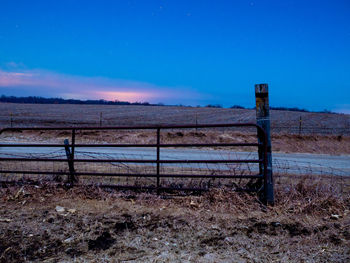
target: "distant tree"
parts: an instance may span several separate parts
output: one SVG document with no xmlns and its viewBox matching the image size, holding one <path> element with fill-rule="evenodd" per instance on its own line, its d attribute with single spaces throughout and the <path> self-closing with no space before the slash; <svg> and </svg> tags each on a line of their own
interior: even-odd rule
<svg viewBox="0 0 350 263">
<path fill-rule="evenodd" d="M 319 112 L 321 113 L 334 114 L 338 114 L 335 112 L 333 112 L 327 109 L 325 109 L 322 111 Z"/>
<path fill-rule="evenodd" d="M 245 109 L 245 107 L 238 105 L 234 105 L 229 108 L 233 109 Z"/>
<path fill-rule="evenodd" d="M 301 109 L 296 107 L 274 107 L 270 106 L 270 109 L 274 110 L 289 111 L 304 112 L 309 112 L 309 111 L 305 109 Z"/>
<path fill-rule="evenodd" d="M 204 107 L 213 108 L 222 108 L 222 105 L 218 104 L 209 104 Z"/>
</svg>

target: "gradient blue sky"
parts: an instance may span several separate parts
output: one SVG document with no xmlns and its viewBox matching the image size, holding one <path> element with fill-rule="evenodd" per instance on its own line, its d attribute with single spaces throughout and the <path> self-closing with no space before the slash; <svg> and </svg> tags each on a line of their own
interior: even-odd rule
<svg viewBox="0 0 350 263">
<path fill-rule="evenodd" d="M 0 94 L 11 95 L 32 95 L 50 97 L 81 98 L 160 102 L 168 104 L 204 105 L 210 103 L 217 103 L 226 106 L 237 104 L 249 107 L 254 106 L 254 83 L 269 83 L 271 105 L 306 108 L 312 110 L 326 109 L 350 113 L 350 0 L 317 1 L 309 0 L 292 1 L 288 0 L 270 1 L 189 1 L 172 0 L 134 1 L 30 1 L 0 0 Z"/>
</svg>

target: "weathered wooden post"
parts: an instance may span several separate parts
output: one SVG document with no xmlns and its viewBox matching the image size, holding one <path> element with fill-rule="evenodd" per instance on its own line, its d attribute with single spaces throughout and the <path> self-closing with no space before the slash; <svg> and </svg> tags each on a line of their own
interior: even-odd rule
<svg viewBox="0 0 350 263">
<path fill-rule="evenodd" d="M 10 127 L 13 128 L 13 115 L 14 114 L 10 113 Z"/>
<path fill-rule="evenodd" d="M 69 180 L 70 186 L 73 186 L 73 183 L 76 181 L 75 176 L 74 162 L 73 155 L 70 149 L 69 148 L 69 140 L 67 139 L 64 140 L 66 154 L 68 163 L 69 171 L 70 172 L 69 176 Z"/>
<path fill-rule="evenodd" d="M 264 134 L 258 130 L 258 139 L 259 143 L 266 143 L 267 148 L 265 154 L 265 150 L 261 147 L 259 147 L 259 159 L 266 161 L 266 168 L 261 162 L 259 166 L 260 173 L 265 175 L 264 180 L 264 201 L 268 204 L 274 205 L 274 188 L 272 168 L 272 158 L 271 141 L 270 124 L 269 105 L 268 88 L 268 84 L 255 84 L 256 109 L 256 118 L 257 124 L 263 128 L 265 132 L 266 138 L 264 138 Z"/>
<path fill-rule="evenodd" d="M 160 128 L 157 128 L 157 150 L 156 148 L 157 152 L 157 159 L 156 163 L 157 167 L 156 165 L 157 181 L 157 195 L 161 194 L 160 193 Z"/>
</svg>

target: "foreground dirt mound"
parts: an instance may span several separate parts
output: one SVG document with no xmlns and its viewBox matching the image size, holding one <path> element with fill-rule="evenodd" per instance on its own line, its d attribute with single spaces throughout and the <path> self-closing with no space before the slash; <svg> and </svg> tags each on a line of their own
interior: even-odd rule
<svg viewBox="0 0 350 263">
<path fill-rule="evenodd" d="M 329 207 L 325 210 L 319 208 L 322 202 L 306 211 L 298 210 L 297 207 L 306 207 L 307 199 L 294 200 L 301 203 L 281 203 L 272 208 L 266 208 L 253 196 L 214 190 L 202 196 L 166 196 L 158 197 L 152 194 L 123 192 L 103 192 L 97 189 L 75 188 L 70 190 L 56 189 L 46 186 L 1 189 L 0 244 L 0 262 L 21 262 L 25 261 L 66 262 L 109 262 L 113 261 L 144 262 L 267 262 L 275 261 L 294 262 L 306 261 L 311 262 L 345 262 L 350 260 L 349 206 L 349 198 L 329 201 Z"/>
</svg>

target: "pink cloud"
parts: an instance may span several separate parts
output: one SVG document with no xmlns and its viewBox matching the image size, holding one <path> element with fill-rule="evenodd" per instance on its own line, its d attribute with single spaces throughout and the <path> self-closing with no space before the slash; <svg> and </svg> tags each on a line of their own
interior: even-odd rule
<svg viewBox="0 0 350 263">
<path fill-rule="evenodd" d="M 138 92 L 120 91 L 102 91 L 100 92 L 96 92 L 96 96 L 107 100 L 114 100 L 117 98 L 122 101 L 137 101 L 148 100 L 153 99 L 156 95 L 155 93 L 139 91 Z"/>
<path fill-rule="evenodd" d="M 46 91 L 49 97 L 53 97 L 58 96 L 66 98 L 91 99 L 98 99 L 115 100 L 135 102 L 136 101 L 142 102 L 147 101 L 155 103 L 161 102 L 173 101 L 177 99 L 180 103 L 185 96 L 200 97 L 200 95 L 181 87 L 168 87 L 160 86 L 145 82 L 124 80 L 99 77 L 90 77 L 76 76 L 56 73 L 51 71 L 39 70 L 5 71 L 0 69 L 0 87 L 13 88 L 32 91 L 34 96 L 36 92 Z"/>
</svg>

